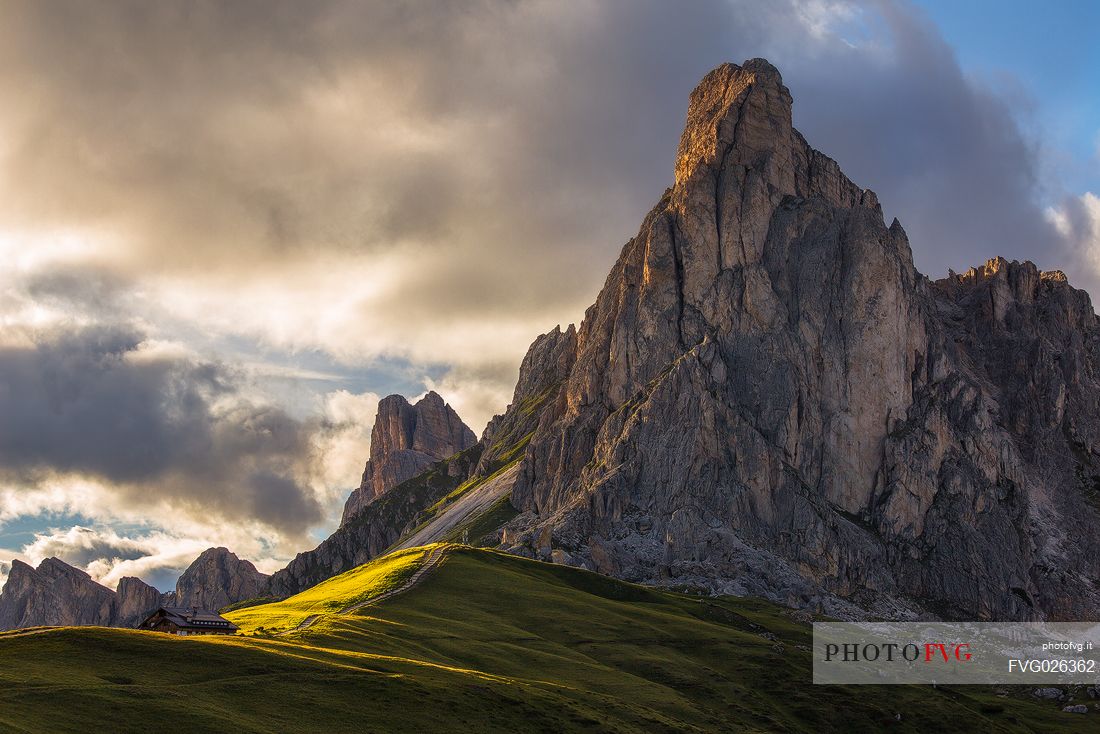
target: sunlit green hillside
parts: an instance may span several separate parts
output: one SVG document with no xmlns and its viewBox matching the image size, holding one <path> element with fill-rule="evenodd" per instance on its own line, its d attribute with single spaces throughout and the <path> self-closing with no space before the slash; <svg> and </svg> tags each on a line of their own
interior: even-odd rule
<svg viewBox="0 0 1100 734">
<path fill-rule="evenodd" d="M 285 631 L 293 628 L 312 616 L 326 617 L 348 607 L 399 586 L 413 574 L 424 560 L 428 552 L 425 548 L 415 548 L 393 553 L 339 575 L 281 602 L 249 607 L 226 613 L 227 617 L 239 626 L 243 634 L 261 634 Z M 324 620 L 318 619 L 319 628 Z"/>
<path fill-rule="evenodd" d="M 245 634 L 236 637 L 178 638 L 152 633 L 92 627 L 0 634 L 0 731 L 372 732 L 751 731 L 1051 731 L 1093 731 L 1098 714 L 1063 714 L 1058 705 L 976 688 L 824 687 L 810 685 L 809 628 L 778 607 L 754 600 L 693 598 L 637 587 L 583 571 L 525 560 L 490 551 L 448 547 L 418 584 L 379 603 L 340 613 L 377 593 L 404 587 L 431 552 L 419 548 L 386 556 L 282 602 L 230 612 Z M 312 617 L 309 627 L 283 634 Z"/>
</svg>

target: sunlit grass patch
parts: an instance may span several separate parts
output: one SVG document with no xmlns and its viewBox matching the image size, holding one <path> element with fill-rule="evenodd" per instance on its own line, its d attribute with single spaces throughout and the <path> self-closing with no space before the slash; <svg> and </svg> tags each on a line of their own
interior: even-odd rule
<svg viewBox="0 0 1100 734">
<path fill-rule="evenodd" d="M 244 634 L 267 633 L 289 630 L 297 626 L 310 616 L 334 614 L 347 607 L 400 586 L 415 572 L 427 555 L 429 548 L 415 548 L 390 554 L 341 574 L 298 594 L 278 602 L 249 607 L 225 613 L 226 618 L 238 625 Z"/>
</svg>

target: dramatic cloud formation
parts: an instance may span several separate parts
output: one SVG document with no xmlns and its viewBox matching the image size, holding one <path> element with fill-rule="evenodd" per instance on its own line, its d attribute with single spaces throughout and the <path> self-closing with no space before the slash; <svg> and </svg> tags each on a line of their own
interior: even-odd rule
<svg viewBox="0 0 1100 734">
<path fill-rule="evenodd" d="M 180 494 L 187 501 L 223 517 L 250 518 L 299 533 L 322 518 L 318 503 L 295 482 L 302 473 L 300 463 L 308 454 L 307 439 L 299 424 L 278 408 L 255 405 L 234 395 L 233 379 L 224 369 L 142 347 L 144 336 L 114 327 L 91 327 L 77 330 L 56 330 L 28 337 L 31 345 L 0 348 L 0 469 L 7 482 L 33 483 L 44 473 L 77 474 L 128 488 L 123 498 L 131 504 Z"/>
<path fill-rule="evenodd" d="M 707 70 L 724 61 L 766 56 L 779 67 L 796 101 L 795 124 L 905 224 L 919 267 L 935 278 L 999 254 L 1072 270 L 1075 263 L 1097 273 L 1094 196 L 1046 202 L 1039 184 L 1040 146 L 1020 130 L 1021 99 L 1002 97 L 969 80 L 936 30 L 905 2 L 713 0 L 690 4 L 642 1 L 414 3 L 248 1 L 97 3 L 9 1 L 0 33 L 0 401 L 0 521 L 94 505 L 96 522 L 146 522 L 170 512 L 187 530 L 162 522 L 102 546 L 45 523 L 32 554 L 55 548 L 107 578 L 147 557 L 150 568 L 169 568 L 193 541 L 227 545 L 262 562 L 285 558 L 338 515 L 342 495 L 359 481 L 376 400 L 396 383 L 440 390 L 476 431 L 508 402 L 521 355 L 536 334 L 581 317 L 619 249 L 669 182 L 689 90 Z M 374 378 L 398 370 L 400 381 Z"/>
<path fill-rule="evenodd" d="M 1100 288 L 1100 197 L 1089 191 L 1079 197 L 1069 197 L 1058 206 L 1047 210 L 1048 218 L 1074 250 L 1075 257 L 1070 261 L 1071 272 L 1082 276 L 1080 285 L 1089 288 L 1091 293 L 1096 294 Z"/>
<path fill-rule="evenodd" d="M 113 281 L 90 274 L 85 281 L 62 269 L 48 277 L 33 277 L 7 293 L 10 301 L 62 315 L 85 314 L 39 328 L 7 327 L 0 342 L 0 524 L 25 516 L 89 518 L 103 523 L 136 523 L 147 528 L 123 537 L 109 527 L 53 529 L 40 533 L 18 554 L 35 563 L 52 554 L 84 568 L 110 586 L 121 576 L 136 573 L 164 582 L 178 573 L 206 546 L 230 543 L 273 569 L 272 556 L 283 559 L 310 542 L 307 531 L 330 519 L 340 499 L 361 472 L 378 395 L 328 392 L 317 414 L 297 418 L 275 403 L 245 366 L 206 361 L 180 345 L 151 339 L 135 321 L 101 319 L 118 313 Z M 86 315 L 91 303 L 102 305 L 99 322 Z M 149 531 L 150 521 L 163 529 Z"/>
<path fill-rule="evenodd" d="M 1034 200 L 1034 152 L 1021 137 L 1006 103 L 968 83 L 937 33 L 905 7 L 828 2 L 750 3 L 717 0 L 685 9 L 666 3 L 487 2 L 453 5 L 328 2 L 141 4 L 27 3 L 0 32 L 0 84 L 6 99 L 21 100 L 7 121 L 2 218 L 17 226 L 49 225 L 110 233 L 95 245 L 94 255 L 149 277 L 188 318 L 292 348 L 322 348 L 346 361 L 391 354 L 478 370 L 489 364 L 512 367 L 535 325 L 578 316 L 603 268 L 576 268 L 578 262 L 607 262 L 667 182 L 687 92 L 706 70 L 725 60 L 767 54 L 779 63 L 796 96 L 798 122 L 814 144 L 836 156 L 862 184 L 875 187 L 912 232 L 921 266 L 939 273 L 998 253 L 1028 255 L 1057 241 Z"/>
<path fill-rule="evenodd" d="M 168 591 L 176 578 L 207 546 L 193 539 L 181 539 L 163 532 L 134 535 L 121 535 L 112 529 L 75 526 L 65 530 L 52 529 L 36 536 L 35 540 L 24 548 L 23 554 L 35 566 L 47 557 L 58 557 L 73 565 L 84 568 L 101 583 L 113 588 L 123 576 L 137 576 Z"/>
</svg>

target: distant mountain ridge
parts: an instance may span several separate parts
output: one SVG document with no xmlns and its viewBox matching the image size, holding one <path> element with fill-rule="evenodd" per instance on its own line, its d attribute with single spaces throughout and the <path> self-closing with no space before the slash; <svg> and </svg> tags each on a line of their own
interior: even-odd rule
<svg viewBox="0 0 1100 734">
<path fill-rule="evenodd" d="M 163 593 L 135 577 L 123 577 L 114 591 L 96 582 L 87 573 L 56 558 L 43 559 L 37 569 L 16 559 L 0 594 L 0 630 L 37 626 L 54 626 L 87 625 L 133 627 L 160 605 L 203 608 L 216 610 L 230 604 L 257 596 L 269 576 L 260 572 L 248 561 L 242 560 L 225 548 L 212 548 L 203 552 L 181 575 L 174 592 Z"/>
</svg>

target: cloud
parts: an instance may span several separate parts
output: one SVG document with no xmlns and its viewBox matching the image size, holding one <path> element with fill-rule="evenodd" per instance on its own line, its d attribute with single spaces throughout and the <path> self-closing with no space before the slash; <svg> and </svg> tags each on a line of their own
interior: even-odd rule
<svg viewBox="0 0 1100 734">
<path fill-rule="evenodd" d="M 1083 276 L 1081 285 L 1089 286 L 1093 293 L 1100 292 L 1100 250 L 1100 197 L 1091 192 L 1087 192 L 1078 197 L 1068 197 L 1057 206 L 1048 208 L 1045 213 L 1049 221 L 1070 245 L 1076 272 Z"/>
<path fill-rule="evenodd" d="M 311 380 L 324 387 L 338 380 L 340 375 L 276 364 L 214 361 L 180 343 L 151 337 L 154 327 L 133 313 L 152 313 L 152 305 L 132 280 L 107 269 L 47 266 L 40 262 L 8 276 L 4 293 L 12 307 L 3 314 L 11 320 L 0 341 L 0 524 L 17 519 L 77 516 L 96 522 L 96 533 L 110 532 L 109 545 L 88 545 L 91 530 L 82 526 L 50 531 L 13 555 L 32 561 L 55 554 L 113 585 L 119 575 L 145 573 L 167 586 L 202 548 L 228 545 L 268 570 L 277 569 L 315 538 L 314 530 L 336 523 L 344 497 L 359 482 L 379 395 L 338 389 L 307 398 L 293 412 L 282 406 L 291 393 L 279 392 L 283 384 Z M 135 534 L 134 526 L 153 529 Z"/>
<path fill-rule="evenodd" d="M 349 478 L 357 478 L 362 474 L 366 459 L 369 454 L 370 438 L 380 396 L 374 393 L 354 394 L 346 390 L 336 390 L 325 395 L 323 429 L 316 434 L 316 455 L 323 457 L 320 470 L 323 474 L 323 485 L 343 489 L 349 487 Z"/>
<path fill-rule="evenodd" d="M 77 515 L 97 522 L 94 529 L 80 525 L 47 531 L 13 555 L 35 563 L 52 554 L 82 568 L 112 587 L 122 575 L 138 575 L 167 587 L 201 550 L 216 545 L 227 545 L 268 571 L 277 569 L 312 540 L 311 530 L 337 522 L 344 495 L 357 484 L 369 449 L 369 433 L 380 396 L 339 390 L 326 394 L 319 414 L 295 418 L 256 387 L 249 370 L 204 360 L 178 345 L 151 340 L 135 323 L 96 322 L 82 325 L 64 324 L 37 331 L 26 329 L 0 346 L 0 524 L 19 518 Z"/>
<path fill-rule="evenodd" d="M 226 545 L 267 573 L 279 568 L 310 542 L 299 533 L 264 518 L 212 511 L 205 502 L 196 502 L 189 485 L 180 483 L 176 492 L 161 491 L 157 485 L 148 486 L 145 500 L 136 502 L 130 493 L 136 488 L 70 475 L 51 475 L 35 485 L 0 486 L 0 524 L 17 518 L 24 524 L 37 521 L 46 530 L 35 533 L 34 540 L 17 550 L 0 550 L 0 558 L 19 558 L 35 565 L 45 557 L 56 556 L 89 572 L 95 579 L 113 588 L 121 576 L 135 575 L 162 589 L 170 589 L 178 576 L 204 548 Z M 363 462 L 354 460 L 355 446 L 344 455 L 341 468 L 340 440 L 359 429 L 335 424 L 317 428 L 308 465 L 318 471 L 307 490 L 285 477 L 261 472 L 246 477 L 244 486 L 226 491 L 238 497 L 257 494 L 249 500 L 293 506 L 300 499 L 290 495 L 309 490 L 328 516 L 337 518 L 347 488 L 357 483 Z M 56 527 L 57 521 L 80 517 L 82 522 Z"/>
<path fill-rule="evenodd" d="M 94 561 L 105 559 L 132 560 L 146 554 L 149 549 L 146 544 L 131 538 L 125 538 L 110 530 L 95 530 L 81 526 L 75 526 L 65 530 L 55 530 L 48 534 L 37 534 L 34 541 L 24 548 L 23 552 L 37 563 L 48 557 L 59 557 L 71 564 L 83 567 Z"/>
<path fill-rule="evenodd" d="M 67 529 L 52 529 L 36 534 L 34 540 L 23 548 L 20 555 L 29 563 L 36 565 L 46 558 L 55 557 L 89 572 L 93 579 L 114 589 L 123 576 L 137 576 L 151 583 L 159 583 L 158 588 L 171 587 L 175 579 L 207 546 L 193 539 L 183 539 L 161 531 L 131 535 L 119 534 L 116 530 L 106 527 L 87 527 L 78 525 Z"/>
<path fill-rule="evenodd" d="M 58 474 L 88 477 L 117 487 L 118 500 L 134 505 L 170 504 L 193 514 L 208 514 L 226 519 L 255 520 L 289 534 L 300 534 L 321 519 L 321 507 L 303 480 L 309 453 L 309 429 L 277 407 L 255 403 L 241 396 L 237 376 L 221 365 L 195 361 L 147 348 L 143 333 L 118 325 L 52 330 L 27 336 L 32 344 L 0 348 L 0 476 L 9 483 L 32 487 Z"/>
<path fill-rule="evenodd" d="M 33 229 L 43 223 L 93 244 L 57 252 L 82 264 L 90 259 L 138 278 L 156 319 L 180 318 L 215 333 L 243 335 L 282 350 L 320 349 L 349 365 L 387 356 L 511 376 L 533 334 L 579 318 L 623 242 L 669 182 L 688 91 L 707 70 L 724 61 L 766 55 L 779 65 L 796 98 L 796 121 L 813 144 L 832 155 L 863 185 L 873 187 L 910 232 L 919 265 L 934 275 L 1000 254 L 1054 261 L 1059 240 L 1036 203 L 1036 148 L 1020 135 L 1009 103 L 967 79 L 938 32 L 908 5 L 888 2 L 701 2 L 687 9 L 659 2 L 528 2 L 451 5 L 320 2 L 145 4 L 26 3 L 0 28 L 0 91 L 15 107 L 0 124 L 7 142 L 0 159 L 0 228 Z M 493 395 L 502 407 L 512 387 L 502 378 Z"/>
<path fill-rule="evenodd" d="M 1038 178 L 1039 146 L 1023 136 L 1014 108 L 1027 102 L 1003 98 L 964 75 L 952 50 L 922 15 L 903 4 L 879 3 L 875 22 L 882 24 L 879 39 L 883 46 L 835 48 L 825 64 L 799 64 L 784 74 L 796 99 L 796 120 L 812 144 L 835 158 L 854 180 L 877 191 L 889 215 L 899 216 L 911 239 L 918 267 L 935 278 L 950 268 L 961 270 L 997 254 L 1011 258 L 1036 260 L 1041 266 L 1055 267 L 1066 254 L 1063 241 L 1043 216 Z"/>
</svg>

